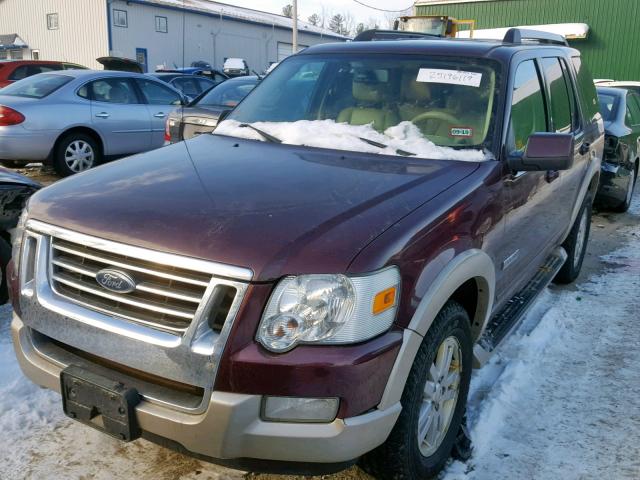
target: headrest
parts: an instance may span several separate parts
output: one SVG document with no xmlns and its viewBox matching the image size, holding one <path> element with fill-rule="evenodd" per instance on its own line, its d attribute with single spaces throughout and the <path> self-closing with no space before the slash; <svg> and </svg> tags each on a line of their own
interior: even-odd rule
<svg viewBox="0 0 640 480">
<path fill-rule="evenodd" d="M 113 85 L 109 92 L 109 99 L 114 102 L 119 103 L 127 103 L 128 99 L 128 95 L 124 88 L 119 85 Z"/>
<path fill-rule="evenodd" d="M 417 82 L 418 72 L 416 71 L 410 70 L 403 73 L 402 82 L 402 88 L 404 99 L 409 102 L 422 101 L 427 101 L 431 99 L 431 92 L 428 83 L 424 82 Z"/>
<path fill-rule="evenodd" d="M 380 103 L 383 97 L 381 85 L 376 83 L 365 83 L 354 81 L 353 84 L 352 91 L 353 97 L 357 100 L 362 102 L 375 103 Z"/>
</svg>

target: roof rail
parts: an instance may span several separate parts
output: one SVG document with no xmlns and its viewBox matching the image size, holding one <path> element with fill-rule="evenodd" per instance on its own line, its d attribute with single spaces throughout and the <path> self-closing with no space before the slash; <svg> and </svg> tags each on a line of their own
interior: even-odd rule
<svg viewBox="0 0 640 480">
<path fill-rule="evenodd" d="M 363 32 L 357 35 L 352 41 L 371 41 L 394 40 L 404 40 L 427 39 L 435 39 L 442 38 L 442 36 L 425 33 L 394 30 L 385 30 L 372 29 Z"/>
<path fill-rule="evenodd" d="M 510 28 L 506 33 L 502 42 L 508 43 L 519 44 L 526 43 L 523 41 L 536 41 L 540 43 L 555 44 L 566 46 L 568 46 L 567 40 L 561 35 L 553 33 L 536 30 L 523 29 L 519 28 Z"/>
</svg>

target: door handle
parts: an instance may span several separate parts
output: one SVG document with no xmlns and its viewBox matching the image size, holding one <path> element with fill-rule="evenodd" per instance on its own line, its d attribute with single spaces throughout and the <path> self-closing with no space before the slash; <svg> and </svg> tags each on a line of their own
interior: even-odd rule
<svg viewBox="0 0 640 480">
<path fill-rule="evenodd" d="M 106 112 L 96 113 L 95 117 L 101 118 L 105 118 L 105 119 L 110 117 L 110 114 Z"/>
<path fill-rule="evenodd" d="M 590 149 L 591 146 L 589 142 L 583 142 L 579 148 L 579 153 L 582 155 L 586 155 L 590 150 Z"/>
<path fill-rule="evenodd" d="M 160 112 L 153 115 L 156 118 L 164 118 L 165 116 L 166 115 L 162 112 Z"/>
<path fill-rule="evenodd" d="M 556 170 L 554 171 L 547 171 L 545 175 L 545 180 L 549 183 L 553 182 L 555 180 L 560 177 L 560 172 Z"/>
</svg>

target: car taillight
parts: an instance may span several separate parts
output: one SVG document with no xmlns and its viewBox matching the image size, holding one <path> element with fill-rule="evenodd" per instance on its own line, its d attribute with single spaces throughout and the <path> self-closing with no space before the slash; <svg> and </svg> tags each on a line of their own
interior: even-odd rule
<svg viewBox="0 0 640 480">
<path fill-rule="evenodd" d="M 167 118 L 165 125 L 164 141 L 168 143 L 172 142 L 171 141 L 171 139 L 170 126 L 171 118 Z"/>
<path fill-rule="evenodd" d="M 25 121 L 25 117 L 19 112 L 11 108 L 4 106 L 0 106 L 0 126 L 7 126 L 16 125 L 21 123 Z"/>
</svg>

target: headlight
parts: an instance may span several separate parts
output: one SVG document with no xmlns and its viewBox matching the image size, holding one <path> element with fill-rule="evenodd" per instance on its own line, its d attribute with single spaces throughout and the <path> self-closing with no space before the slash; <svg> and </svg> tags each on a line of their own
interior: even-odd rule
<svg viewBox="0 0 640 480">
<path fill-rule="evenodd" d="M 267 349 L 274 352 L 286 352 L 301 343 L 330 344 L 344 344 L 360 342 L 373 337 L 387 330 L 393 322 L 396 312 L 398 289 L 400 280 L 398 270 L 392 267 L 370 275 L 354 277 L 336 274 L 305 275 L 285 278 L 278 284 L 269 301 L 262 318 L 257 335 L 257 340 Z"/>
<path fill-rule="evenodd" d="M 12 252 L 12 256 L 16 272 L 20 271 L 19 270 L 19 263 L 22 244 L 24 235 L 24 231 L 26 224 L 28 216 L 28 209 L 25 207 L 22 211 L 17 224 L 15 228 L 11 230 Z"/>
</svg>

